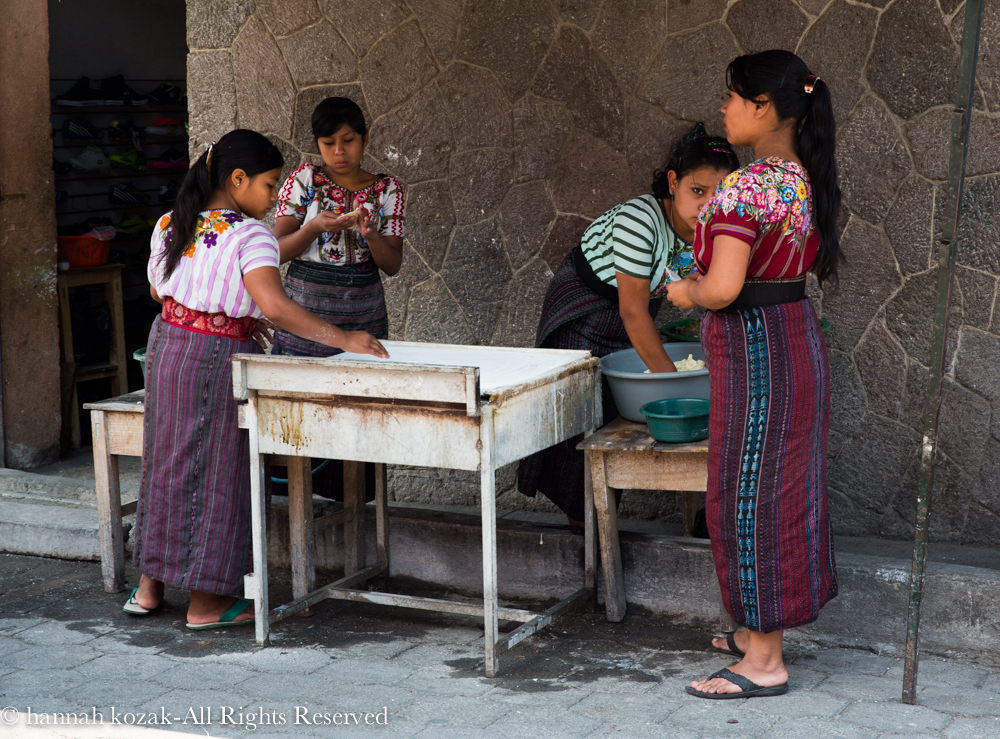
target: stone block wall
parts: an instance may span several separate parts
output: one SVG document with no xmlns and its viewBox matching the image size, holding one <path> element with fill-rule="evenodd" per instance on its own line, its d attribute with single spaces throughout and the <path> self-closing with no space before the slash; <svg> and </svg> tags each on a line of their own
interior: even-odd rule
<svg viewBox="0 0 1000 739">
<path fill-rule="evenodd" d="M 645 192 L 673 142 L 699 119 L 718 132 L 725 66 L 735 55 L 777 47 L 794 49 L 832 86 L 840 130 L 838 156 L 845 202 L 841 225 L 846 262 L 837 294 L 813 295 L 833 327 L 827 338 L 835 374 L 829 476 L 833 521 L 839 534 L 910 537 L 935 285 L 931 262 L 932 239 L 940 227 L 964 4 L 952 0 L 259 0 L 188 0 L 188 65 L 192 156 L 231 127 L 243 126 L 266 132 L 285 153 L 289 168 L 316 155 L 308 121 L 315 103 L 329 95 L 347 95 L 362 104 L 372 125 L 367 168 L 394 174 L 405 184 L 408 201 L 407 244 L 402 272 L 385 280 L 393 339 L 530 346 L 550 274 L 593 218 L 623 199 Z M 994 546 L 1000 539 L 1000 317 L 994 315 L 1000 263 L 997 221 L 1000 202 L 1000 3 L 987 3 L 948 360 L 931 534 L 936 539 Z M 474 478 L 437 471 L 396 469 L 392 489 L 399 500 L 473 503 L 479 489 Z M 627 493 L 622 514 L 643 517 L 677 517 L 672 495 Z M 500 506 L 550 508 L 514 493 L 512 469 L 502 473 Z"/>
</svg>

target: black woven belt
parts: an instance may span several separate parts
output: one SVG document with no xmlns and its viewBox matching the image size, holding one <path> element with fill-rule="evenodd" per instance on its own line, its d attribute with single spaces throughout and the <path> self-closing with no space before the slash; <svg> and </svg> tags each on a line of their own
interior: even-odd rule
<svg viewBox="0 0 1000 739">
<path fill-rule="evenodd" d="M 805 298 L 807 274 L 800 277 L 789 279 L 758 280 L 752 279 L 745 282 L 738 297 L 730 304 L 719 312 L 732 312 L 741 309 L 796 302 Z"/>
</svg>

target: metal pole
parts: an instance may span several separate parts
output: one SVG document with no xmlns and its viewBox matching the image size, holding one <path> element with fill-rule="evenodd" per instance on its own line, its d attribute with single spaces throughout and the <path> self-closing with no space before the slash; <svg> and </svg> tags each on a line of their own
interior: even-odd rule
<svg viewBox="0 0 1000 739">
<path fill-rule="evenodd" d="M 982 0 L 967 0 L 956 103 L 953 117 L 947 198 L 942 238 L 937 246 L 938 294 L 935 310 L 928 390 L 925 404 L 923 436 L 915 522 L 915 535 L 910 585 L 902 697 L 903 703 L 914 704 L 916 695 L 919 626 L 934 459 L 937 443 L 937 427 L 951 291 L 956 257 L 956 239 L 962 196 L 982 14 Z"/>
</svg>

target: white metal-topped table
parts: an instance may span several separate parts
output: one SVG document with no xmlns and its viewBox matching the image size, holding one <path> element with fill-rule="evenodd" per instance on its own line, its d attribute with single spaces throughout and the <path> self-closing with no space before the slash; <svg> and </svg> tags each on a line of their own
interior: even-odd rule
<svg viewBox="0 0 1000 739">
<path fill-rule="evenodd" d="M 485 629 L 485 673 L 491 678 L 497 673 L 499 656 L 568 610 L 594 603 L 596 546 L 593 493 L 588 480 L 586 498 L 584 587 L 543 613 L 498 606 L 497 594 L 496 502 L 495 473 L 498 468 L 580 434 L 590 434 L 601 423 L 601 390 L 598 360 L 585 351 L 440 345 L 385 341 L 390 360 L 344 353 L 327 359 L 243 354 L 233 357 L 235 398 L 249 401 L 243 416 L 250 438 L 253 545 L 253 572 L 245 578 L 245 595 L 255 603 L 257 642 L 267 644 L 270 625 L 329 598 L 484 617 Z M 478 471 L 481 477 L 483 560 L 483 605 L 363 590 L 356 586 L 389 572 L 389 547 L 384 466 L 376 480 L 377 563 L 359 568 L 341 579 L 297 597 L 292 602 L 269 611 L 267 577 L 263 455 L 280 455 L 288 459 L 309 457 Z M 298 572 L 309 572 L 310 525 L 299 527 L 300 542 L 292 541 L 293 579 L 299 557 Z M 500 637 L 499 619 L 522 623 L 518 628 Z M 290 510 L 297 507 L 290 485 Z"/>
</svg>

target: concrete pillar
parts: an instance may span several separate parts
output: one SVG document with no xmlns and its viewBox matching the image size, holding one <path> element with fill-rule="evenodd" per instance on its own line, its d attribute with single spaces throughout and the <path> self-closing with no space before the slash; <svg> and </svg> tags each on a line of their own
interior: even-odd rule
<svg viewBox="0 0 1000 739">
<path fill-rule="evenodd" d="M 58 458 L 60 429 L 60 370 L 56 265 L 56 233 L 49 92 L 49 32 L 46 0 L 0 0 L 0 366 L 2 370 L 2 412 L 6 466 L 24 468 L 50 463 Z"/>
</svg>

